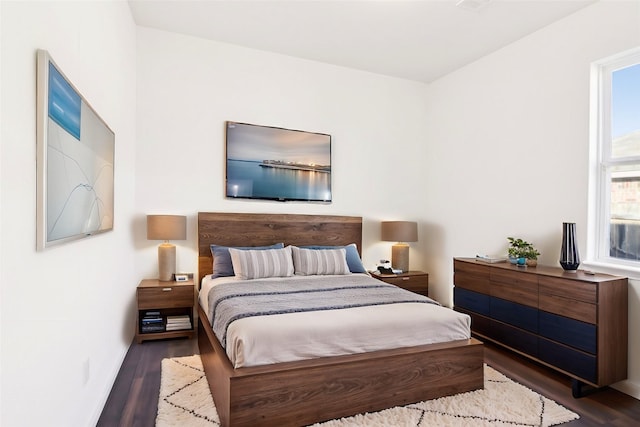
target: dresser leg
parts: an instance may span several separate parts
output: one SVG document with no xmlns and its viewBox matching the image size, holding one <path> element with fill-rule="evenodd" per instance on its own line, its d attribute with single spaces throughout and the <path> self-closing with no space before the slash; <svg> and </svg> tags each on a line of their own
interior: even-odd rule
<svg viewBox="0 0 640 427">
<path fill-rule="evenodd" d="M 571 383 L 572 385 L 572 396 L 575 398 L 579 398 L 583 396 L 582 392 L 582 388 L 584 384 L 584 383 L 576 379 L 572 379 Z"/>
<path fill-rule="evenodd" d="M 601 388 L 591 387 L 585 383 L 581 381 L 576 379 L 572 379 L 572 394 L 574 398 L 580 398 L 597 391 Z"/>
</svg>

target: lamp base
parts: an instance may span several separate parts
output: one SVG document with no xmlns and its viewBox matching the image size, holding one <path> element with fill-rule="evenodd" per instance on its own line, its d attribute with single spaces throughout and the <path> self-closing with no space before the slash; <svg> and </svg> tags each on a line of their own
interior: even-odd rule
<svg viewBox="0 0 640 427">
<path fill-rule="evenodd" d="M 395 269 L 402 270 L 403 273 L 409 271 L 409 245 L 405 243 L 398 243 L 392 246 L 392 267 Z"/>
<path fill-rule="evenodd" d="M 176 268 L 176 246 L 166 242 L 159 245 L 158 248 L 158 253 L 159 281 L 172 281 Z"/>
</svg>

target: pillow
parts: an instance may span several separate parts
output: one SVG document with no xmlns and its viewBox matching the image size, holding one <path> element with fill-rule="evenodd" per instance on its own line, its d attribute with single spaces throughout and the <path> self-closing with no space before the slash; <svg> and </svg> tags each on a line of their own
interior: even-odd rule
<svg viewBox="0 0 640 427">
<path fill-rule="evenodd" d="M 358 253 L 356 244 L 353 243 L 346 246 L 301 246 L 301 248 L 312 249 L 324 250 L 329 249 L 335 249 L 344 248 L 346 251 L 346 258 L 347 264 L 351 273 L 366 273 L 367 271 L 364 266 Z"/>
<path fill-rule="evenodd" d="M 346 261 L 346 251 L 344 248 L 334 249 L 324 249 L 320 250 L 314 249 L 300 248 L 292 246 L 292 251 L 294 268 L 297 275 L 340 275 L 351 274 Z"/>
<path fill-rule="evenodd" d="M 212 278 L 233 276 L 235 275 L 229 251 L 229 247 L 211 244 L 210 248 L 213 258 L 213 273 L 211 277 Z M 262 250 L 284 248 L 284 243 L 278 243 L 268 246 L 244 247 L 234 247 L 235 249 L 244 250 Z"/>
<path fill-rule="evenodd" d="M 294 272 L 294 268 L 291 253 L 291 249 L 289 246 L 281 249 L 245 250 L 240 250 L 233 248 L 229 248 L 235 276 L 245 280 L 252 279 L 274 277 L 285 277 L 292 276 Z"/>
</svg>

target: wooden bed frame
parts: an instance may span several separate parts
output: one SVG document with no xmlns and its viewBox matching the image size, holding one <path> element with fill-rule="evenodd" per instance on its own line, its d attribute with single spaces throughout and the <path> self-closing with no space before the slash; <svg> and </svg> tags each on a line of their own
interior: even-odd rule
<svg viewBox="0 0 640 427">
<path fill-rule="evenodd" d="M 357 354 L 234 369 L 208 323 L 206 314 L 200 306 L 198 312 L 198 341 L 200 354 L 216 408 L 223 426 L 299 426 L 369 412 L 478 389 L 483 387 L 483 347 L 480 341 L 473 339 Z M 212 257 L 209 244 L 229 246 L 257 246 L 283 242 L 287 245 L 344 245 L 356 243 L 361 253 L 362 218 L 344 216 L 274 214 L 219 213 L 200 212 L 198 216 L 199 279 L 212 272 Z"/>
</svg>

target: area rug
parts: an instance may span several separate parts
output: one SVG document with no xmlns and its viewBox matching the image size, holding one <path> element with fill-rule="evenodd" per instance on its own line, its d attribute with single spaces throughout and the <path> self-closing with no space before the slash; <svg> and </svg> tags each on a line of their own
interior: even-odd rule
<svg viewBox="0 0 640 427">
<path fill-rule="evenodd" d="M 577 414 L 547 398 L 510 379 L 489 366 L 484 365 L 485 385 L 484 389 L 366 414 L 315 424 L 315 427 L 380 427 L 473 426 L 553 426 L 580 418 Z M 162 360 L 161 385 L 156 422 L 157 427 L 171 426 L 192 427 L 220 425 L 199 355 L 166 359 Z"/>
</svg>

